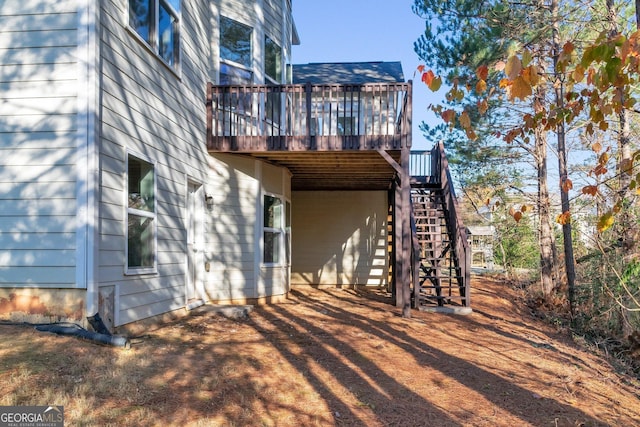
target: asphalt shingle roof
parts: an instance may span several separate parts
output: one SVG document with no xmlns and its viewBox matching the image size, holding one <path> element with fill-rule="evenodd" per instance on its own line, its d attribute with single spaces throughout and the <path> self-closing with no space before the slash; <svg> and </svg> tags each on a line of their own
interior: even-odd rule
<svg viewBox="0 0 640 427">
<path fill-rule="evenodd" d="M 307 83 L 318 84 L 352 84 L 375 83 L 396 83 L 405 82 L 401 64 L 400 62 L 351 62 L 349 63 L 322 63 L 294 64 L 292 74 L 294 84 L 303 84 Z"/>
</svg>

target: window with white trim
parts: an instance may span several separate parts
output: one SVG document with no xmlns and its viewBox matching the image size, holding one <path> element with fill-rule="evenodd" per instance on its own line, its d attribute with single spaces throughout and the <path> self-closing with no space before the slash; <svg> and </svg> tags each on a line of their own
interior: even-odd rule
<svg viewBox="0 0 640 427">
<path fill-rule="evenodd" d="M 250 84 L 252 81 L 252 40 L 253 28 L 221 15 L 220 20 L 220 58 L 221 62 L 220 75 L 220 85 L 241 84 Z"/>
<path fill-rule="evenodd" d="M 140 37 L 162 60 L 175 69 L 177 69 L 179 64 L 180 15 L 180 6 L 181 0 L 129 0 L 129 25 Z"/>
<path fill-rule="evenodd" d="M 264 226 L 263 245 L 263 263 L 274 265 L 288 265 L 290 262 L 290 204 L 275 196 L 269 195 L 264 195 L 264 215 L 263 222 Z"/>
<path fill-rule="evenodd" d="M 285 201 L 285 243 L 284 241 L 285 249 L 285 259 L 286 265 L 291 265 L 291 205 L 289 201 Z"/>
<path fill-rule="evenodd" d="M 155 272 L 156 266 L 156 203 L 155 199 L 156 187 L 155 165 L 128 154 L 127 167 L 127 182 L 128 192 L 127 221 L 126 272 L 131 274 Z"/>
<path fill-rule="evenodd" d="M 277 84 L 281 83 L 282 77 L 282 51 L 280 47 L 277 43 L 267 36 L 265 36 L 265 73 L 267 77 Z"/>
</svg>

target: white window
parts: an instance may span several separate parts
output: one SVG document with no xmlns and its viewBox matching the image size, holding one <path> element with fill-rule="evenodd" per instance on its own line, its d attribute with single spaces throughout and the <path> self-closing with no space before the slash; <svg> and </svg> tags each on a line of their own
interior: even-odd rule
<svg viewBox="0 0 640 427">
<path fill-rule="evenodd" d="M 162 60 L 175 69 L 179 66 L 180 5 L 181 0 L 129 0 L 129 25 L 140 37 Z"/>
<path fill-rule="evenodd" d="M 253 29 L 246 25 L 225 17 L 220 17 L 220 57 L 221 61 L 220 80 L 220 85 L 241 84 L 250 84 L 252 80 L 252 37 Z"/>
<path fill-rule="evenodd" d="M 283 202 L 280 198 L 269 195 L 264 195 L 264 236 L 263 259 L 263 264 L 280 265 L 286 265 L 290 264 L 290 259 L 291 211 L 289 202 Z"/>
<path fill-rule="evenodd" d="M 285 261 L 287 265 L 291 265 L 291 205 L 289 201 L 285 201 L 285 206 Z"/>
<path fill-rule="evenodd" d="M 133 156 L 129 154 L 127 164 L 127 184 L 128 190 L 127 221 L 126 274 L 148 273 L 156 271 L 156 202 L 155 198 L 156 188 L 155 168 L 153 164 Z"/>
</svg>

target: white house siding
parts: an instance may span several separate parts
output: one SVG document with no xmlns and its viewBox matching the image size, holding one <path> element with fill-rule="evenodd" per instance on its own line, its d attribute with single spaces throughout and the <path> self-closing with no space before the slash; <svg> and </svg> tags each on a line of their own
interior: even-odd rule
<svg viewBox="0 0 640 427">
<path fill-rule="evenodd" d="M 282 0 L 263 0 L 264 17 L 266 24 L 263 29 L 265 35 L 270 37 L 274 41 L 281 47 L 283 47 L 283 36 L 285 35 L 283 32 L 282 5 Z"/>
<path fill-rule="evenodd" d="M 264 53 L 263 49 L 265 34 L 273 40 L 286 49 L 288 48 L 283 40 L 284 33 L 283 26 L 285 21 L 282 0 L 257 0 L 253 1 L 239 0 L 219 0 L 220 10 L 220 14 L 244 24 L 253 28 L 252 50 L 254 66 L 254 82 L 261 83 L 265 82 L 264 71 Z M 287 21 L 287 26 L 291 27 L 290 17 Z"/>
<path fill-rule="evenodd" d="M 257 298 L 263 298 L 274 297 L 286 294 L 289 290 L 289 265 L 269 266 L 260 265 L 260 276 L 257 282 L 256 293 Z M 288 170 L 268 164 L 263 164 L 260 169 L 260 181 L 262 184 L 262 193 L 277 196 L 284 200 L 289 201 L 291 200 L 290 186 L 291 176 Z M 263 229 L 263 212 L 259 212 L 259 217 L 257 222 L 259 239 L 262 239 Z M 263 250 L 262 246 L 258 245 L 255 251 L 257 259 L 261 259 Z"/>
<path fill-rule="evenodd" d="M 181 66 L 176 72 L 161 62 L 126 26 L 126 0 L 103 1 L 101 20 L 102 94 L 100 229 L 99 277 L 105 312 L 112 311 L 109 304 L 115 307 L 112 321 L 115 326 L 185 307 L 187 181 L 203 183 L 206 194 L 214 197 L 214 210 L 206 213 L 205 257 L 209 271 L 205 273 L 205 299 L 212 301 L 242 301 L 256 298 L 256 256 L 257 217 L 261 200 L 260 184 L 255 161 L 232 156 L 211 157 L 207 154 L 205 144 L 205 83 L 217 78 L 218 33 L 216 29 L 220 13 L 254 27 L 254 64 L 257 76 L 261 76 L 264 16 L 260 4 L 253 1 L 181 2 Z M 124 179 L 127 152 L 156 162 L 157 184 L 157 274 L 125 275 L 125 186 Z"/>
<path fill-rule="evenodd" d="M 211 266 L 206 278 L 206 293 L 209 300 L 219 302 L 237 301 L 242 302 L 255 297 L 256 272 L 254 263 L 255 257 L 254 248 L 256 244 L 256 220 L 259 211 L 256 204 L 259 196 L 259 185 L 255 178 L 255 160 L 245 157 L 221 154 L 213 156 L 216 161 L 209 183 L 206 188 L 207 193 L 213 195 L 214 201 L 213 211 L 209 213 L 209 222 L 207 226 L 206 245 L 208 249 L 205 255 Z"/>
<path fill-rule="evenodd" d="M 286 82 L 284 78 L 285 58 L 290 59 L 290 48 L 284 40 L 291 40 L 291 36 L 292 22 L 291 17 L 287 15 L 285 0 L 262 0 L 263 10 L 263 17 L 265 24 L 264 26 L 259 26 L 260 31 L 256 34 L 260 37 L 260 44 L 264 43 L 264 37 L 267 36 L 277 44 L 283 51 L 284 58 L 282 63 L 283 71 L 283 79 L 282 83 Z M 260 60 L 264 62 L 264 58 L 261 56 Z M 264 51 L 259 53 L 264 56 Z M 283 18 L 283 9 L 285 12 Z"/>
<path fill-rule="evenodd" d="M 289 197 L 290 175 L 286 169 L 267 164 L 246 157 L 223 154 L 217 154 L 213 156 L 216 162 L 209 185 L 205 186 L 207 193 L 213 195 L 214 201 L 213 211 L 209 213 L 209 219 L 206 245 L 208 249 L 206 256 L 210 266 L 206 281 L 206 293 L 209 300 L 216 302 L 257 302 L 288 293 L 287 266 L 277 267 L 262 267 L 262 199 L 265 193 L 281 196 Z"/>
<path fill-rule="evenodd" d="M 116 326 L 181 308 L 185 304 L 186 236 L 185 215 L 188 180 L 205 183 L 208 171 L 208 156 L 205 145 L 205 86 L 211 53 L 205 30 L 209 26 L 210 12 L 205 2 L 183 1 L 181 5 L 181 66 L 175 71 L 165 64 L 127 28 L 127 0 L 101 1 L 101 51 L 102 63 L 100 178 L 100 242 L 98 275 L 103 299 L 101 309 L 114 315 L 110 322 Z M 126 161 L 128 152 L 156 163 L 157 255 L 157 274 L 125 274 L 126 185 L 125 181 Z"/>
<path fill-rule="evenodd" d="M 291 41 L 293 37 L 294 24 L 293 17 L 291 13 L 291 0 L 281 0 L 283 4 L 284 10 L 289 12 L 285 12 L 284 25 L 282 31 L 283 36 L 283 40 L 287 40 Z M 292 62 L 292 48 L 290 44 L 284 43 L 283 42 L 284 64 L 285 67 Z M 291 83 L 291 82 L 285 68 L 284 83 Z"/>
<path fill-rule="evenodd" d="M 292 193 L 292 222 L 294 226 L 294 232 L 292 236 L 292 260 L 291 285 L 315 285 L 348 286 L 358 285 L 386 287 L 388 269 L 386 253 L 387 233 L 387 192 L 360 191 L 356 192 L 313 192 L 297 191 Z"/>
<path fill-rule="evenodd" d="M 255 299 L 265 295 L 258 290 L 260 251 L 262 189 L 259 163 L 230 155 L 221 160 L 208 155 L 205 145 L 205 82 L 217 80 L 219 14 L 224 14 L 254 27 L 254 69 L 257 83 L 262 81 L 264 25 L 274 26 L 267 33 L 282 44 L 282 17 L 278 18 L 277 5 L 265 15 L 262 0 L 181 1 L 180 69 L 175 70 L 165 64 L 127 27 L 127 0 L 61 0 L 23 0 L 0 3 L 0 89 L 4 95 L 0 110 L 0 315 L 17 308 L 82 320 L 95 307 L 108 316 L 108 324 L 116 326 L 177 309 L 186 305 L 186 204 L 189 182 L 202 184 L 207 194 L 214 194 L 216 206 L 206 220 L 205 252 L 211 267 L 206 277 L 207 297 L 211 301 Z M 126 162 L 128 153 L 150 160 L 156 165 L 157 207 L 157 273 L 137 275 L 125 274 L 126 218 Z M 284 170 L 279 170 L 282 192 L 291 185 Z M 91 141 L 94 136 L 99 151 L 93 166 Z M 97 209 L 94 253 L 92 210 Z M 286 281 L 267 288 L 286 288 Z M 97 187 L 91 187 L 94 174 Z"/>
<path fill-rule="evenodd" d="M 78 80 L 78 19 L 75 0 L 51 2 L 46 0 L 0 1 L 0 91 L 2 98 L 0 110 L 0 315 L 15 316 L 29 311 L 29 307 L 41 307 L 32 312 L 42 315 L 55 312 L 77 318 L 78 311 L 82 311 L 83 293 L 72 289 L 76 287 L 76 188 L 77 176 L 76 161 L 78 99 L 77 94 Z M 28 288 L 45 288 L 38 293 Z"/>
</svg>

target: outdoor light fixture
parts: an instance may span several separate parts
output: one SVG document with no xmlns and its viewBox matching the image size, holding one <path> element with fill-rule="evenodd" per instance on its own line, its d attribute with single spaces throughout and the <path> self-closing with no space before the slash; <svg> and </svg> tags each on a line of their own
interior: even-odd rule
<svg viewBox="0 0 640 427">
<path fill-rule="evenodd" d="M 205 194 L 205 202 L 206 206 L 209 211 L 213 211 L 214 205 L 214 199 L 212 195 Z"/>
</svg>

